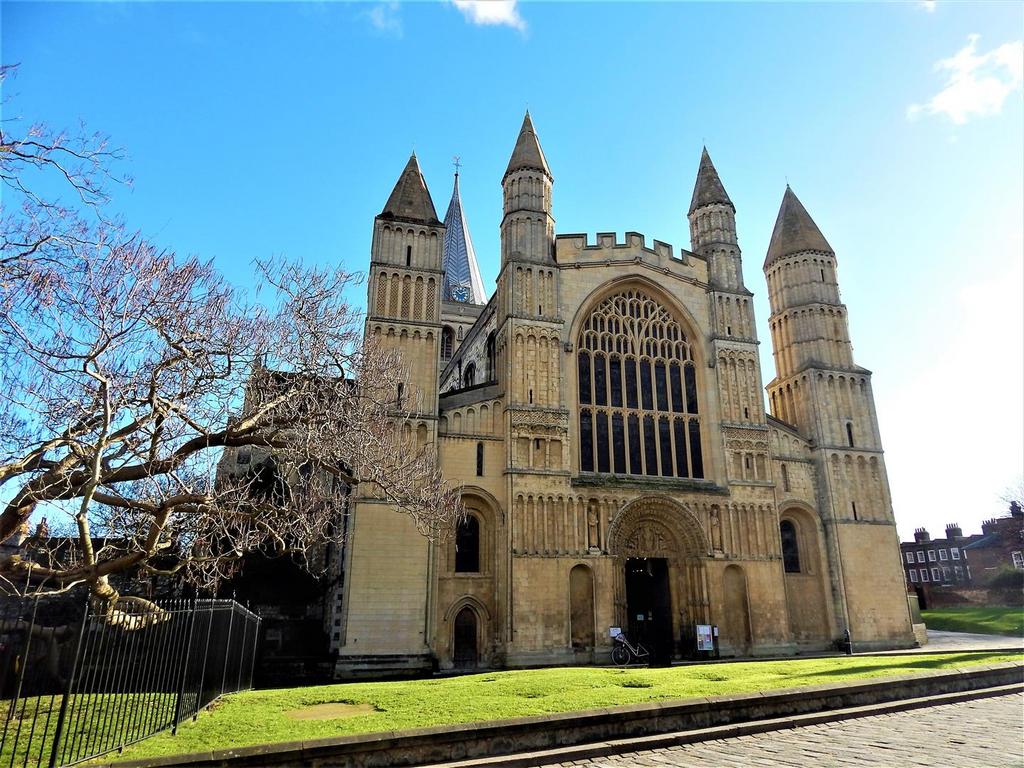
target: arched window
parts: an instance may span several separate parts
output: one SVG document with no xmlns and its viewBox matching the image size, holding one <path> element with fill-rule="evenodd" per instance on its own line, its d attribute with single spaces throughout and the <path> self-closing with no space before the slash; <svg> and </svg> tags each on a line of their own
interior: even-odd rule
<svg viewBox="0 0 1024 768">
<path fill-rule="evenodd" d="M 476 445 L 476 476 L 483 476 L 484 458 L 484 446 L 482 442 L 478 442 Z"/>
<path fill-rule="evenodd" d="M 581 471 L 619 474 L 703 478 L 704 474 L 700 424 L 698 413 L 697 372 L 690 345 L 680 323 L 664 306 L 641 289 L 631 288 L 605 298 L 584 321 L 577 342 Z"/>
<path fill-rule="evenodd" d="M 793 522 L 789 520 L 784 520 L 780 522 L 780 535 L 784 569 L 785 573 L 797 573 L 801 572 L 800 563 L 799 547 L 796 528 Z"/>
<path fill-rule="evenodd" d="M 458 526 L 455 539 L 455 572 L 477 573 L 480 569 L 480 530 L 478 518 L 471 514 L 467 514 L 466 518 Z"/>
<path fill-rule="evenodd" d="M 849 447 L 854 447 L 854 440 L 852 427 L 852 423 L 848 422 L 846 424 L 846 429 Z"/>
<path fill-rule="evenodd" d="M 789 491 L 791 490 L 789 477 L 787 465 L 783 463 L 781 466 L 781 473 L 783 484 L 783 491 Z"/>
<path fill-rule="evenodd" d="M 443 326 L 441 334 L 441 358 L 444 362 L 452 358 L 454 342 L 454 333 L 451 327 L 447 326 Z"/>
<path fill-rule="evenodd" d="M 496 343 L 494 330 L 488 336 L 486 342 L 487 374 L 486 381 L 491 382 L 497 379 L 496 372 Z"/>
<path fill-rule="evenodd" d="M 468 387 L 473 386 L 475 382 L 475 363 L 471 363 L 463 370 L 463 386 Z"/>
</svg>

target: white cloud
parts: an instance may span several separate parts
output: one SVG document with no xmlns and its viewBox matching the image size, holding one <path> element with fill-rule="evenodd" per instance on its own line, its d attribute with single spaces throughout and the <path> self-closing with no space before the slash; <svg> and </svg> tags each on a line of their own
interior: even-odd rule
<svg viewBox="0 0 1024 768">
<path fill-rule="evenodd" d="M 403 28 L 399 2 L 395 1 L 378 3 L 364 13 L 372 27 L 382 34 L 397 37 L 403 37 Z"/>
<path fill-rule="evenodd" d="M 935 63 L 935 71 L 948 72 L 948 79 L 943 88 L 925 104 L 912 104 L 907 109 L 907 119 L 915 119 L 923 114 L 946 115 L 954 124 L 961 125 L 973 117 L 999 114 L 1008 96 L 1021 88 L 1024 77 L 1024 40 L 1006 43 L 986 53 L 977 53 L 978 34 L 968 36 L 967 45 L 951 57 Z"/>
<path fill-rule="evenodd" d="M 930 13 L 934 12 L 937 4 L 937 0 L 919 0 L 918 5 L 921 8 Z"/>
<path fill-rule="evenodd" d="M 520 31 L 525 31 L 526 23 L 518 13 L 517 0 L 450 0 L 469 22 L 478 25 L 505 25 L 510 26 Z"/>
</svg>

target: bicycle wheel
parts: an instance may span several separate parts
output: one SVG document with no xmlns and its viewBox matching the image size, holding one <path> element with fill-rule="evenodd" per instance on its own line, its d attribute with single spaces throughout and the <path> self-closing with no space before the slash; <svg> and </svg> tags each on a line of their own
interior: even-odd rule
<svg viewBox="0 0 1024 768">
<path fill-rule="evenodd" d="M 623 644 L 617 644 L 613 649 L 611 653 L 612 662 L 620 666 L 624 666 L 628 664 L 630 657 L 630 652 Z"/>
</svg>

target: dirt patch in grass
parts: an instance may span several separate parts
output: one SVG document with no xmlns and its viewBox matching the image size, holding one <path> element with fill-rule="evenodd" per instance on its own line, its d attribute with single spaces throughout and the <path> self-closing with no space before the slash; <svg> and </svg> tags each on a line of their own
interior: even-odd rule
<svg viewBox="0 0 1024 768">
<path fill-rule="evenodd" d="M 295 720 L 323 720 L 338 719 L 375 713 L 379 711 L 373 704 L 366 703 L 356 704 L 344 702 L 329 702 L 287 711 L 283 713 L 289 718 Z"/>
<path fill-rule="evenodd" d="M 637 679 L 627 679 L 618 683 L 621 687 L 626 688 L 640 689 L 653 687 L 653 683 L 648 681 Z"/>
</svg>

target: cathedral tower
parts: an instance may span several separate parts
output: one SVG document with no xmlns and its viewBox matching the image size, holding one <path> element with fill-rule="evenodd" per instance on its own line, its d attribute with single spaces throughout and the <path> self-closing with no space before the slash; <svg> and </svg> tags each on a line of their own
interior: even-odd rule
<svg viewBox="0 0 1024 768">
<path fill-rule="evenodd" d="M 438 356 L 436 344 L 439 319 L 440 292 L 443 276 L 442 258 L 445 228 L 438 218 L 415 154 L 410 158 L 381 213 L 374 220 L 367 303 L 367 332 L 402 352 L 404 362 L 409 371 L 407 391 L 403 392 L 400 407 L 404 410 L 412 410 L 429 418 L 436 418 L 437 400 Z"/>
<path fill-rule="evenodd" d="M 552 216 L 552 191 L 553 179 L 530 116 L 527 112 L 502 181 L 503 195 L 503 217 L 501 225 L 501 269 L 498 280 L 497 330 L 499 383 L 503 384 L 509 408 L 517 405 L 556 408 L 561 407 L 559 335 L 563 319 L 558 316 L 558 272 L 554 260 L 554 220 Z"/>
<path fill-rule="evenodd" d="M 539 496 L 556 488 L 567 489 L 569 415 L 562 401 L 563 320 L 559 307 L 559 271 L 555 261 L 554 220 L 552 216 L 552 176 L 528 111 L 502 180 L 503 216 L 501 227 L 501 263 L 496 296 L 495 337 L 499 388 L 504 392 L 505 404 L 503 432 L 506 436 L 506 499 L 531 498 L 531 504 L 510 504 L 509 544 L 513 550 L 510 565 L 512 591 L 529 589 L 530 579 L 555 560 L 516 548 L 515 542 L 539 520 L 554 520 L 553 510 L 540 503 Z M 524 601 L 519 611 L 512 605 L 504 628 L 509 664 L 533 664 L 544 655 L 530 631 L 530 609 Z"/>
<path fill-rule="evenodd" d="M 828 543 L 828 557 L 833 561 L 832 584 L 837 616 L 843 617 L 855 643 L 883 645 L 906 641 L 911 633 L 890 496 L 871 384 L 871 372 L 853 362 L 846 308 L 839 294 L 835 253 L 794 192 L 787 185 L 764 263 L 771 309 L 770 325 L 777 376 L 768 386 L 773 417 L 796 427 L 810 442 L 818 469 L 818 507 Z"/>
<path fill-rule="evenodd" d="M 707 261 L 712 342 L 723 423 L 727 427 L 724 436 L 727 470 L 729 481 L 766 482 L 770 480 L 767 434 L 763 402 L 761 374 L 751 292 L 744 286 L 741 252 L 737 241 L 735 208 L 705 147 L 702 153 L 688 215 L 692 250 Z"/>
<path fill-rule="evenodd" d="M 442 278 L 442 249 L 446 230 L 438 218 L 415 154 L 410 158 L 381 213 L 374 219 L 368 283 L 366 333 L 388 348 L 400 351 L 407 376 L 395 394 L 397 412 L 414 414 L 407 429 L 422 444 L 436 445 L 438 400 L 439 318 Z M 353 499 L 347 536 L 342 626 L 337 673 L 343 675 L 429 669 L 426 627 L 428 612 L 431 546 L 417 531 L 410 517 L 398 512 L 365 485 L 359 485 Z"/>
</svg>

